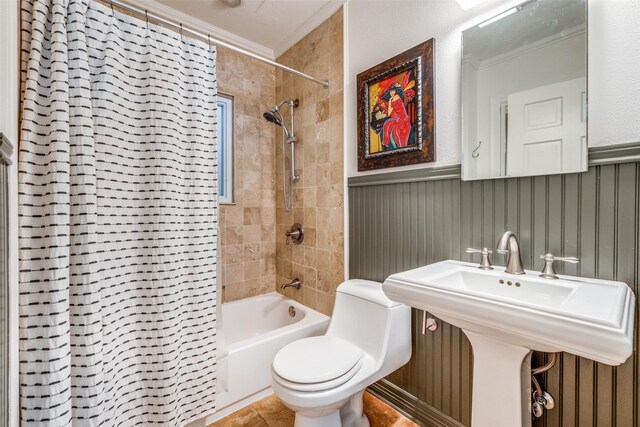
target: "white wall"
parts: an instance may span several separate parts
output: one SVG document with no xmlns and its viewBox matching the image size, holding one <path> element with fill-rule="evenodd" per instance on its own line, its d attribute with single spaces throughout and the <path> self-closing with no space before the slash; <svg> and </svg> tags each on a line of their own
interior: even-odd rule
<svg viewBox="0 0 640 427">
<path fill-rule="evenodd" d="M 601 146 L 640 141 L 640 0 L 589 0 L 589 53 L 588 86 L 588 132 L 589 146 Z"/>
<path fill-rule="evenodd" d="M 9 211 L 10 233 L 9 237 L 10 247 L 10 310 L 9 315 L 11 327 L 10 334 L 10 346 L 12 350 L 10 354 L 10 383 L 9 387 L 10 411 L 10 426 L 18 426 L 19 422 L 18 381 L 18 365 L 17 338 L 18 334 L 17 323 L 18 297 L 17 293 L 18 279 L 17 207 L 17 165 L 18 121 L 18 97 L 19 87 L 18 39 L 19 35 L 18 16 L 18 0 L 0 0 L 0 132 L 4 133 L 14 146 L 13 163 L 9 172 Z"/>
<path fill-rule="evenodd" d="M 352 0 L 347 4 L 349 9 L 345 45 L 346 62 L 348 66 L 345 80 L 346 176 L 396 170 L 460 164 L 461 123 L 460 118 L 461 31 L 521 2 L 517 0 L 502 0 L 490 1 L 464 13 L 454 0 L 406 0 L 386 1 Z M 357 74 L 432 37 L 435 38 L 435 60 L 436 159 L 434 163 L 368 172 L 357 173 L 356 80 Z M 640 0 L 589 0 L 589 146 L 640 141 L 640 75 L 637 71 L 640 57 Z"/>
</svg>

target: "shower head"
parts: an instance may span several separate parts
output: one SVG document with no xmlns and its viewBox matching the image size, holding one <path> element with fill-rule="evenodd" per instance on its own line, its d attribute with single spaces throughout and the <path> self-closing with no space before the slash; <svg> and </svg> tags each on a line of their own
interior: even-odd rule
<svg viewBox="0 0 640 427">
<path fill-rule="evenodd" d="M 289 131 L 283 121 L 282 115 L 280 113 L 278 106 L 274 106 L 272 110 L 267 112 L 263 113 L 263 116 L 267 122 L 273 123 L 278 126 L 282 127 L 284 133 L 289 138 Z"/>
<path fill-rule="evenodd" d="M 295 100 L 285 99 L 278 104 L 274 106 L 270 111 L 263 113 L 263 116 L 268 122 L 273 123 L 283 128 L 284 133 L 288 137 L 286 138 L 293 137 L 293 109 L 298 107 L 299 102 L 296 98 Z M 290 133 L 288 128 L 283 122 L 283 117 L 280 111 L 280 109 L 284 104 L 288 104 L 290 109 L 291 119 L 291 124 L 292 128 Z"/>
<path fill-rule="evenodd" d="M 271 111 L 263 113 L 263 116 L 268 122 L 273 123 L 279 126 L 282 126 L 282 122 L 281 118 L 277 117 L 276 114 L 277 110 L 275 108 Z"/>
</svg>

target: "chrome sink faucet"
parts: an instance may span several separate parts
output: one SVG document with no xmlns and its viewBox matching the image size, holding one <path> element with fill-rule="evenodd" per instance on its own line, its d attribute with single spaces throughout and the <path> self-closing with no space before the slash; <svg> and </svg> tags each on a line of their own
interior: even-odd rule
<svg viewBox="0 0 640 427">
<path fill-rule="evenodd" d="M 507 254 L 507 259 L 505 271 L 507 273 L 519 275 L 525 274 L 521 257 L 518 241 L 515 234 L 510 231 L 506 231 L 499 240 L 497 244 L 497 252 Z"/>
</svg>

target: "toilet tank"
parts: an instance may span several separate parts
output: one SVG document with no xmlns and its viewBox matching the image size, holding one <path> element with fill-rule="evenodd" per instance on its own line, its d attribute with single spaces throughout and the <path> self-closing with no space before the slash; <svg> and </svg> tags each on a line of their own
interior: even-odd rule
<svg viewBox="0 0 640 427">
<path fill-rule="evenodd" d="M 377 359 L 390 347 L 409 347 L 409 355 L 411 344 L 411 309 L 407 305 L 392 301 L 383 293 L 381 283 L 366 280 L 352 279 L 343 283 L 337 288 L 335 306 L 327 334 L 337 336 L 357 346 Z"/>
</svg>

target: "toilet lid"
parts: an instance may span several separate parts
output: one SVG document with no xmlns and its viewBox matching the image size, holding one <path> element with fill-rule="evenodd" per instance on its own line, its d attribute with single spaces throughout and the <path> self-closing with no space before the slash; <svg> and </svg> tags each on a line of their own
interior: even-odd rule
<svg viewBox="0 0 640 427">
<path fill-rule="evenodd" d="M 273 369 L 276 374 L 288 382 L 302 384 L 307 384 L 331 382 L 337 385 L 334 380 L 349 373 L 353 376 L 357 371 L 356 367 L 363 356 L 362 350 L 342 339 L 331 336 L 320 336 L 302 339 L 289 344 L 279 351 L 273 362 Z"/>
</svg>

